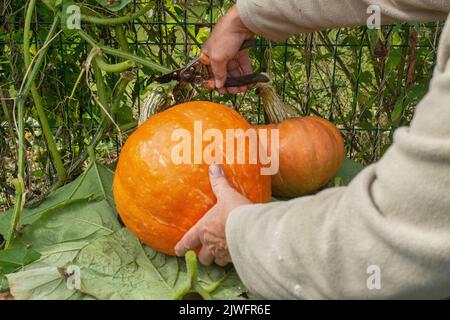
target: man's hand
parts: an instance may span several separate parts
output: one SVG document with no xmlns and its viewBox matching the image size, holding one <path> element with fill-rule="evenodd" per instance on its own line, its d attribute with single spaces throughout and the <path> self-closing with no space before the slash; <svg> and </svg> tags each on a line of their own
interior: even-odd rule
<svg viewBox="0 0 450 320">
<path fill-rule="evenodd" d="M 249 200 L 234 189 L 229 184 L 220 165 L 211 165 L 209 169 L 210 181 L 212 189 L 217 199 L 216 205 L 207 212 L 201 220 L 188 231 L 175 247 L 175 251 L 178 256 L 182 256 L 189 250 L 202 246 L 201 250 L 198 257 L 200 262 L 205 265 L 210 265 L 213 261 L 220 266 L 226 266 L 231 260 L 226 240 L 225 229 L 226 222 L 230 212 L 234 209 L 243 205 L 252 204 Z"/>
<path fill-rule="evenodd" d="M 248 50 L 238 51 L 244 42 L 254 35 L 244 24 L 240 18 L 236 6 L 233 6 L 219 21 L 213 30 L 208 40 L 202 49 L 203 53 L 210 57 L 212 73 L 214 74 L 216 87 L 221 94 L 228 92 L 234 94 L 247 91 L 247 86 L 227 88 L 223 87 L 228 76 L 235 77 L 252 73 L 252 69 L 248 54 Z"/>
</svg>

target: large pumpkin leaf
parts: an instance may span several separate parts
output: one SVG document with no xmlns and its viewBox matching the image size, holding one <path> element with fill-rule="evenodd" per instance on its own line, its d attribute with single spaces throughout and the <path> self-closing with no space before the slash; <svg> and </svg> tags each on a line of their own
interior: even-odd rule
<svg viewBox="0 0 450 320">
<path fill-rule="evenodd" d="M 50 267 L 37 268 L 29 270 L 11 274 L 7 276 L 12 296 L 18 300 L 54 300 L 87 299 L 89 297 L 75 290 L 70 290 L 67 286 L 66 279 L 59 268 L 50 266 Z"/>
<path fill-rule="evenodd" d="M 206 267 L 202 265 L 198 265 L 197 270 L 199 283 L 205 288 L 207 292 L 212 292 L 214 298 L 223 300 L 228 299 L 235 299 L 239 297 L 254 297 L 246 289 L 243 285 L 237 274 L 232 266 L 224 268 L 213 265 Z M 186 270 L 186 264 L 184 259 L 165 255 L 154 250 L 148 247 L 144 247 L 144 250 L 154 266 L 158 269 L 161 275 L 167 282 L 173 286 L 176 286 L 176 280 L 180 278 L 179 274 L 185 274 Z"/>
<path fill-rule="evenodd" d="M 179 258 L 166 256 L 141 245 L 139 241 L 125 228 L 108 236 L 102 237 L 92 242 L 82 250 L 74 263 L 81 271 L 81 291 L 99 299 L 178 299 L 189 293 L 198 293 L 205 298 L 228 299 L 237 299 L 247 291 L 240 281 L 232 268 L 226 269 L 215 267 L 202 268 L 198 269 L 196 261 L 192 267 L 196 269 L 189 271 L 185 261 Z"/>
<path fill-rule="evenodd" d="M 20 268 L 40 258 L 40 254 L 32 249 L 24 248 L 20 250 L 17 249 L 13 250 L 6 250 L 0 251 L 0 281 L 4 275 L 14 272 Z"/>
<path fill-rule="evenodd" d="M 107 200 L 111 207 L 114 208 L 112 185 L 114 174 L 111 170 L 101 164 L 93 163 L 85 172 L 72 182 L 58 189 L 54 192 L 50 194 L 40 206 L 36 208 L 24 208 L 22 224 L 31 224 L 38 220 L 41 215 L 50 210 L 57 210 L 73 203 L 77 202 L 81 199 L 88 197 L 96 198 L 103 197 Z M 9 227 L 12 211 L 12 209 L 0 215 L 0 234 L 5 235 Z"/>
<path fill-rule="evenodd" d="M 160 274 L 155 266 L 150 262 L 138 240 L 126 230 L 124 229 L 109 236 L 100 238 L 92 242 L 82 250 L 74 263 L 81 269 L 81 291 L 88 293 L 100 299 L 169 299 L 175 296 L 176 290 Z"/>
<path fill-rule="evenodd" d="M 22 268 L 22 271 L 13 273 L 7 275 L 8 283 L 10 291 L 15 299 L 20 300 L 46 300 L 89 299 L 93 298 L 67 286 L 69 274 L 66 271 L 65 266 L 71 263 L 77 256 L 81 247 L 77 244 L 61 244 L 59 250 L 44 256 L 38 260 Z"/>
<path fill-rule="evenodd" d="M 26 228 L 20 236 L 14 240 L 13 248 L 16 246 L 31 247 L 42 255 L 47 254 L 52 254 L 61 250 L 66 250 L 67 246 L 70 245 L 75 248 L 80 248 L 99 236 L 109 234 L 120 228 L 120 225 L 110 206 L 105 200 L 94 202 L 87 200 L 81 200 L 68 205 L 62 206 L 57 209 L 47 211 L 34 223 Z"/>
<path fill-rule="evenodd" d="M 6 274 L 14 272 L 40 258 L 44 259 L 51 254 L 55 261 L 59 253 L 70 252 L 77 252 L 91 240 L 97 237 L 114 231 L 120 228 L 114 211 L 112 189 L 113 172 L 104 166 L 99 164 L 93 163 L 86 172 L 71 183 L 59 189 L 48 197 L 39 207 L 31 209 L 25 209 L 23 221 L 25 226 L 20 235 L 13 242 L 12 248 L 0 252 L 0 280 Z M 11 211 L 0 215 L 0 233 L 4 234 L 9 227 Z M 92 199 L 99 200 L 93 203 Z M 55 264 L 59 266 L 64 264 Z"/>
<path fill-rule="evenodd" d="M 4 270 L 4 273 L 13 272 L 22 267 L 25 272 L 24 276 L 38 272 L 46 272 L 52 269 L 58 269 L 63 267 L 74 259 L 82 248 L 94 239 L 109 234 L 119 229 L 120 225 L 112 209 L 106 200 L 92 202 L 86 199 L 59 206 L 55 209 L 50 209 L 43 213 L 36 222 L 25 228 L 20 236 L 15 239 L 11 249 L 0 252 L 0 269 Z M 57 285 L 54 278 L 49 287 L 45 286 L 34 293 L 34 287 L 29 294 L 35 298 L 42 298 L 46 288 L 51 288 Z M 24 287 L 30 289 L 29 285 L 40 284 L 36 282 L 29 284 L 19 281 L 13 277 L 14 284 L 19 283 L 19 287 Z M 64 291 L 59 298 L 66 299 L 68 293 Z M 9 283 L 12 289 L 10 276 L 8 276 Z M 40 269 L 40 271 L 29 272 L 35 269 Z M 22 293 L 18 293 L 18 298 L 22 297 Z M 19 280 L 27 281 L 26 277 Z M 42 279 L 50 279 L 43 276 Z M 30 264 L 33 260 L 37 261 Z M 51 296 L 47 298 L 55 298 Z"/>
<path fill-rule="evenodd" d="M 61 259 L 61 252 L 57 253 L 58 260 L 51 256 L 33 263 L 19 272 L 7 275 L 12 295 L 17 299 L 83 299 L 87 298 L 106 299 L 179 299 L 190 293 L 197 293 L 205 298 L 226 299 L 238 299 L 249 295 L 233 268 L 224 269 L 216 266 L 210 267 L 197 267 L 195 254 L 191 253 L 191 262 L 187 264 L 183 259 L 167 256 L 142 246 L 140 242 L 126 229 L 122 229 L 109 235 L 98 238 L 87 245 L 74 255 L 64 253 L 65 258 Z M 80 287 L 76 290 L 67 286 L 68 268 L 79 270 L 80 282 Z"/>
<path fill-rule="evenodd" d="M 229 299 L 247 296 L 246 290 L 232 267 L 224 269 L 216 266 L 208 267 L 197 267 L 195 255 L 195 263 L 190 260 L 190 269 L 184 259 L 164 255 L 142 245 L 137 238 L 125 229 L 121 229 L 112 202 L 112 192 L 113 172 L 101 165 L 92 164 L 86 172 L 73 182 L 54 193 L 37 208 L 26 210 L 24 221 L 28 223 L 14 240 L 11 249 L 0 252 L 0 272 L 6 275 L 10 290 L 15 299 L 169 299 L 182 298 L 185 294 L 195 292 L 206 298 Z M 80 271 L 80 288 L 74 288 L 67 285 L 73 267 Z"/>
</svg>

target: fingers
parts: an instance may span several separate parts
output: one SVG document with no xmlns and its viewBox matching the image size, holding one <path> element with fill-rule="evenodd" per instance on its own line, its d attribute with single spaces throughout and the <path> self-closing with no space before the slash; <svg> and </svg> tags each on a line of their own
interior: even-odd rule
<svg viewBox="0 0 450 320">
<path fill-rule="evenodd" d="M 253 68 L 252 68 L 248 52 L 248 50 L 245 50 L 240 53 L 237 58 L 237 61 L 244 75 L 249 74 L 250 74 L 253 72 Z"/>
<path fill-rule="evenodd" d="M 212 264 L 213 262 L 219 266 L 225 267 L 230 261 L 224 254 L 219 255 L 215 257 L 206 246 L 203 246 L 198 255 L 198 258 L 201 264 L 208 266 Z"/>
<path fill-rule="evenodd" d="M 219 92 L 219 93 L 223 94 L 227 93 L 236 94 L 240 92 L 245 92 L 250 86 L 230 87 L 225 87 L 227 77 L 239 77 L 239 76 L 252 73 L 252 69 L 248 53 L 248 49 L 240 52 L 231 60 L 227 57 L 222 57 L 222 55 L 215 55 L 212 53 L 210 54 L 209 46 L 207 45 L 201 50 L 205 55 L 209 57 L 210 61 L 210 65 L 209 66 L 211 71 L 214 76 L 215 82 L 215 86 Z"/>
<path fill-rule="evenodd" d="M 227 91 L 224 87 L 227 77 L 228 73 L 227 72 L 227 63 L 226 59 L 209 57 L 211 58 L 211 69 L 214 75 L 216 88 L 218 89 L 220 93 L 224 93 Z"/>
<path fill-rule="evenodd" d="M 208 266 L 212 264 L 214 260 L 214 257 L 206 247 L 207 246 L 203 246 L 199 253 L 198 258 L 201 264 Z"/>
<path fill-rule="evenodd" d="M 228 260 L 222 257 L 216 257 L 214 261 L 217 265 L 222 267 L 226 266 L 229 262 Z"/>
<path fill-rule="evenodd" d="M 227 70 L 229 62 L 233 60 L 237 60 L 238 57 L 248 55 L 247 51 L 240 52 L 240 49 L 245 40 L 249 39 L 254 35 L 241 20 L 236 5 L 233 5 L 227 12 L 218 22 L 213 29 L 206 43 L 203 47 L 202 52 L 209 57 L 211 69 L 215 79 L 215 86 L 220 93 L 223 94 L 227 92 L 227 88 L 224 88 L 227 76 L 230 70 Z M 230 89 L 231 93 L 246 89 L 243 87 Z M 242 61 L 245 63 L 245 70 L 250 70 L 245 57 Z M 238 60 L 237 66 L 241 65 Z"/>
<path fill-rule="evenodd" d="M 238 55 L 237 60 L 243 75 L 251 74 L 253 72 L 253 68 L 252 68 L 248 52 L 248 50 L 246 50 L 239 54 L 239 57 Z M 244 92 L 250 88 L 250 86 L 244 86 L 240 87 L 240 92 Z"/>
<path fill-rule="evenodd" d="M 248 49 L 239 53 L 236 57 L 236 59 L 231 60 L 228 64 L 228 72 L 230 77 L 238 77 L 244 75 L 250 74 L 253 72 L 248 53 Z M 227 91 L 232 94 L 236 94 L 240 92 L 243 93 L 248 90 L 249 86 L 242 86 L 238 87 L 231 87 L 227 88 Z"/>
<path fill-rule="evenodd" d="M 192 249 L 194 249 L 200 246 L 201 245 L 200 234 L 200 229 L 198 225 L 196 225 L 190 229 L 176 245 L 175 248 L 175 252 L 177 256 L 184 256 L 186 252 Z"/>
<path fill-rule="evenodd" d="M 237 77 L 241 76 L 241 72 L 239 64 L 237 61 L 238 60 L 231 60 L 228 64 L 228 72 L 230 77 Z M 228 86 L 227 91 L 232 94 L 236 94 L 240 92 L 240 88 L 238 87 L 229 87 Z"/>
<path fill-rule="evenodd" d="M 227 191 L 231 188 L 232 190 L 232 188 L 229 184 L 225 176 L 221 165 L 216 164 L 212 164 L 209 168 L 209 174 L 210 182 L 212 189 L 213 193 L 215 194 L 217 199 L 218 199 Z"/>
</svg>

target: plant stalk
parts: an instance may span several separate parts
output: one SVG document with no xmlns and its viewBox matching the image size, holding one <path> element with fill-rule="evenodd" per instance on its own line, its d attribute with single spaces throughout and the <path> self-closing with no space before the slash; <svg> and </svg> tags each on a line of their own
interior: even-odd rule
<svg viewBox="0 0 450 320">
<path fill-rule="evenodd" d="M 10 133 L 12 140 L 15 135 L 14 130 L 14 123 L 13 118 L 4 99 L 3 91 L 0 87 L 0 98 L 2 106 L 3 112 L 8 123 L 8 127 L 9 135 Z"/>
<path fill-rule="evenodd" d="M 32 95 L 41 126 L 47 145 L 48 150 L 53 160 L 57 172 L 58 178 L 55 187 L 62 185 L 66 178 L 66 171 L 60 154 L 58 150 L 53 136 L 48 121 L 41 99 L 34 81 L 32 81 L 30 90 Z M 23 46 L 24 54 L 24 61 L 26 69 L 30 68 L 31 63 L 30 48 L 31 25 L 32 17 L 36 4 L 36 0 L 31 0 L 28 6 L 26 14 L 24 30 L 24 42 Z M 47 36 L 45 43 L 51 39 L 57 28 L 53 28 Z M 59 19 L 55 16 L 53 23 L 54 26 L 58 23 Z M 43 52 L 41 56 L 46 55 Z"/>
<path fill-rule="evenodd" d="M 110 73 L 118 73 L 129 69 L 133 67 L 135 64 L 133 61 L 129 60 L 124 61 L 119 63 L 111 64 L 107 63 L 101 55 L 100 55 L 96 57 L 96 61 L 98 65 L 99 68 L 104 71 Z"/>
<path fill-rule="evenodd" d="M 113 118 L 115 113 L 120 106 L 120 103 L 126 91 L 126 87 L 132 79 L 128 71 L 126 74 L 122 74 L 116 86 L 114 97 L 110 103 L 110 114 Z M 110 124 L 109 117 L 103 114 L 99 125 L 88 147 L 89 148 L 95 148 L 100 141 L 103 136 L 105 131 L 109 128 Z M 103 76 L 100 70 L 95 68 L 95 63 L 93 66 L 93 72 L 96 79 L 98 88 L 100 88 L 99 97 L 100 101 L 104 106 L 108 105 L 108 101 L 107 96 L 102 96 L 105 91 Z M 71 174 L 78 169 L 78 167 L 89 157 L 88 149 L 85 149 L 78 158 L 75 163 L 71 166 L 69 170 L 69 174 Z M 126 127 L 120 129 L 125 131 L 137 125 L 133 122 Z"/>
<path fill-rule="evenodd" d="M 15 202 L 13 214 L 11 218 L 10 227 L 6 236 L 5 250 L 10 247 L 17 227 L 20 223 L 24 204 L 25 204 L 25 197 L 26 193 L 24 181 L 25 169 L 24 127 L 24 111 L 25 101 L 30 91 L 44 60 L 48 47 L 46 45 L 50 40 L 55 32 L 59 23 L 59 18 L 55 17 L 47 36 L 44 46 L 31 69 L 24 85 L 19 93 L 16 101 L 17 105 L 18 146 L 18 175 L 14 185 L 16 190 L 15 197 Z M 32 17 L 32 4 L 31 1 L 26 15 Z M 30 24 L 25 24 L 24 34 L 28 33 L 29 35 Z"/>
<path fill-rule="evenodd" d="M 117 25 L 116 27 L 115 25 L 115 30 L 117 38 L 117 40 L 122 51 L 128 52 L 130 51 L 128 42 L 126 36 L 125 31 L 122 25 Z"/>
</svg>

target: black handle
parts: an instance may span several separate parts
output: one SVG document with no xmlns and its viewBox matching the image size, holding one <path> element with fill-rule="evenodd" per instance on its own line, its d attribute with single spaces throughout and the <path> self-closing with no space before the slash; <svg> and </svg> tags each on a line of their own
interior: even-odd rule
<svg viewBox="0 0 450 320">
<path fill-rule="evenodd" d="M 265 74 L 261 73 L 252 73 L 254 74 L 250 74 L 238 77 L 228 77 L 225 83 L 225 87 L 237 87 L 242 86 L 259 83 L 262 82 L 262 83 L 266 83 L 270 81 L 269 77 Z"/>
</svg>

